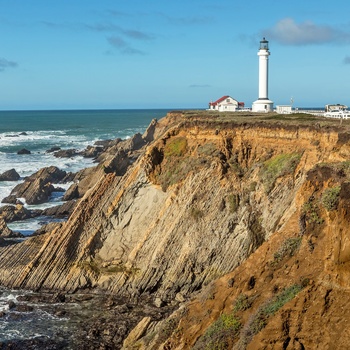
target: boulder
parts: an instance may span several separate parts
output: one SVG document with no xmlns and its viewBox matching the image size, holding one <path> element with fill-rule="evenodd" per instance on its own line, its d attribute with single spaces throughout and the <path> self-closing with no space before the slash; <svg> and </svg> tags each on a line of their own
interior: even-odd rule
<svg viewBox="0 0 350 350">
<path fill-rule="evenodd" d="M 32 153 L 28 150 L 24 148 L 24 149 L 19 150 L 17 153 L 19 155 L 23 155 L 30 154 Z"/>
<path fill-rule="evenodd" d="M 20 179 L 20 175 L 16 172 L 16 170 L 12 168 L 13 169 L 8 170 L 1 174 L 0 175 L 0 181 L 18 181 Z"/>
</svg>

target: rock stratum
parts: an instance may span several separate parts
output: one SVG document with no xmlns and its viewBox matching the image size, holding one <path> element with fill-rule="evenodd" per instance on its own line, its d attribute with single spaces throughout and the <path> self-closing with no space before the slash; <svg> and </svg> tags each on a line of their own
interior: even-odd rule
<svg viewBox="0 0 350 350">
<path fill-rule="evenodd" d="M 158 122 L 153 121 L 146 133 L 127 142 L 134 144 L 123 149 L 113 145 L 99 157 L 100 163 L 83 180 L 88 185 L 76 204 L 67 222 L 54 227 L 51 231 L 16 244 L 0 248 L 0 283 L 6 287 L 71 293 L 86 290 L 109 294 L 134 301 L 143 297 L 152 299 L 160 309 L 171 306 L 174 311 L 161 319 L 143 314 L 124 340 L 123 349 L 348 349 L 350 342 L 348 323 L 350 319 L 350 281 L 349 277 L 350 251 L 349 227 L 350 213 L 350 124 L 302 114 L 283 116 L 276 115 L 214 114 L 203 112 L 172 112 Z"/>
</svg>

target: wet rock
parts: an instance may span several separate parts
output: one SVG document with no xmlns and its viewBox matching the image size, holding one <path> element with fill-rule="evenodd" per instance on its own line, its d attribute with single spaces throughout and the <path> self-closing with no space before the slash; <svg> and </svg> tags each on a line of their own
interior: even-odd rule
<svg viewBox="0 0 350 350">
<path fill-rule="evenodd" d="M 1 202 L 4 203 L 12 204 L 16 204 L 17 203 L 17 199 L 16 195 L 11 195 L 11 194 L 8 196 L 3 198 Z"/>
<path fill-rule="evenodd" d="M 31 154 L 31 151 L 30 151 L 26 149 L 22 149 L 16 152 L 18 153 L 16 154 L 20 155 L 24 155 Z"/>
<path fill-rule="evenodd" d="M 46 150 L 46 153 L 51 153 L 56 152 L 60 150 L 61 150 L 61 148 L 57 146 L 54 146 L 52 147 L 48 150 Z"/>
<path fill-rule="evenodd" d="M 10 310 L 15 308 L 16 307 L 16 303 L 14 301 L 10 300 L 8 303 L 8 306 Z"/>
<path fill-rule="evenodd" d="M 65 150 L 60 150 L 56 152 L 54 152 L 54 156 L 58 158 L 69 158 L 75 156 L 76 156 L 80 153 L 75 149 L 67 149 Z"/>
<path fill-rule="evenodd" d="M 19 312 L 31 312 L 35 309 L 31 306 L 26 304 L 18 304 L 16 307 L 16 311 Z"/>
<path fill-rule="evenodd" d="M 0 181 L 18 181 L 20 179 L 20 175 L 17 173 L 15 169 L 10 169 L 10 170 L 3 172 L 5 173 L 0 174 Z"/>
</svg>

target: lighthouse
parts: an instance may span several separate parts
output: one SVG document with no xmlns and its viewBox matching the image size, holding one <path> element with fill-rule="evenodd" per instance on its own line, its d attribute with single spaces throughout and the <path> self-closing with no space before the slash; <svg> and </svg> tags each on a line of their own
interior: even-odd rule
<svg viewBox="0 0 350 350">
<path fill-rule="evenodd" d="M 268 112 L 273 110 L 273 101 L 269 100 L 268 95 L 268 61 L 270 53 L 269 51 L 268 42 L 264 37 L 260 42 L 260 47 L 258 52 L 259 60 L 259 99 L 253 102 L 252 109 L 253 112 Z"/>
</svg>

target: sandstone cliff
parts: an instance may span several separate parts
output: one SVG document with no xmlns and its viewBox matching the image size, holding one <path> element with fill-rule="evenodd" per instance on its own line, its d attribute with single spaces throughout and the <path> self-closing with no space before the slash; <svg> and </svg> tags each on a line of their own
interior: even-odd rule
<svg viewBox="0 0 350 350">
<path fill-rule="evenodd" d="M 308 317 L 316 318 L 320 327 L 323 315 L 329 315 L 329 323 L 342 316 L 329 300 L 339 299 L 345 310 L 348 286 L 347 269 L 349 245 L 346 232 L 348 219 L 347 185 L 349 168 L 350 139 L 345 122 L 339 127 L 329 122 L 301 115 L 287 117 L 281 122 L 278 116 L 239 116 L 184 113 L 170 113 L 153 127 L 147 142 L 152 141 L 130 165 L 120 153 L 103 159 L 94 174 L 95 184 L 85 194 L 66 223 L 49 233 L 29 239 L 19 244 L 1 248 L 0 283 L 9 287 L 73 291 L 88 288 L 134 298 L 143 295 L 151 295 L 159 305 L 183 303 L 201 290 L 197 298 L 182 307 L 168 319 L 158 323 L 144 319 L 127 341 L 125 347 L 181 349 L 210 343 L 206 336 L 211 324 L 220 321 L 225 331 L 220 337 L 227 348 L 235 346 L 242 348 L 295 348 L 310 343 L 317 332 L 308 325 L 303 328 Z M 256 334 L 248 328 L 252 318 L 266 302 L 291 286 L 295 286 L 290 293 L 293 297 L 280 308 L 262 319 Z M 338 320 L 339 327 L 327 335 L 327 345 L 339 336 L 343 324 Z M 246 300 L 247 306 L 233 310 L 236 300 Z M 121 167 L 123 171 L 105 171 L 113 163 L 112 170 Z M 329 187 L 329 207 L 325 198 Z M 346 332 L 341 335 L 350 341 Z"/>
</svg>

